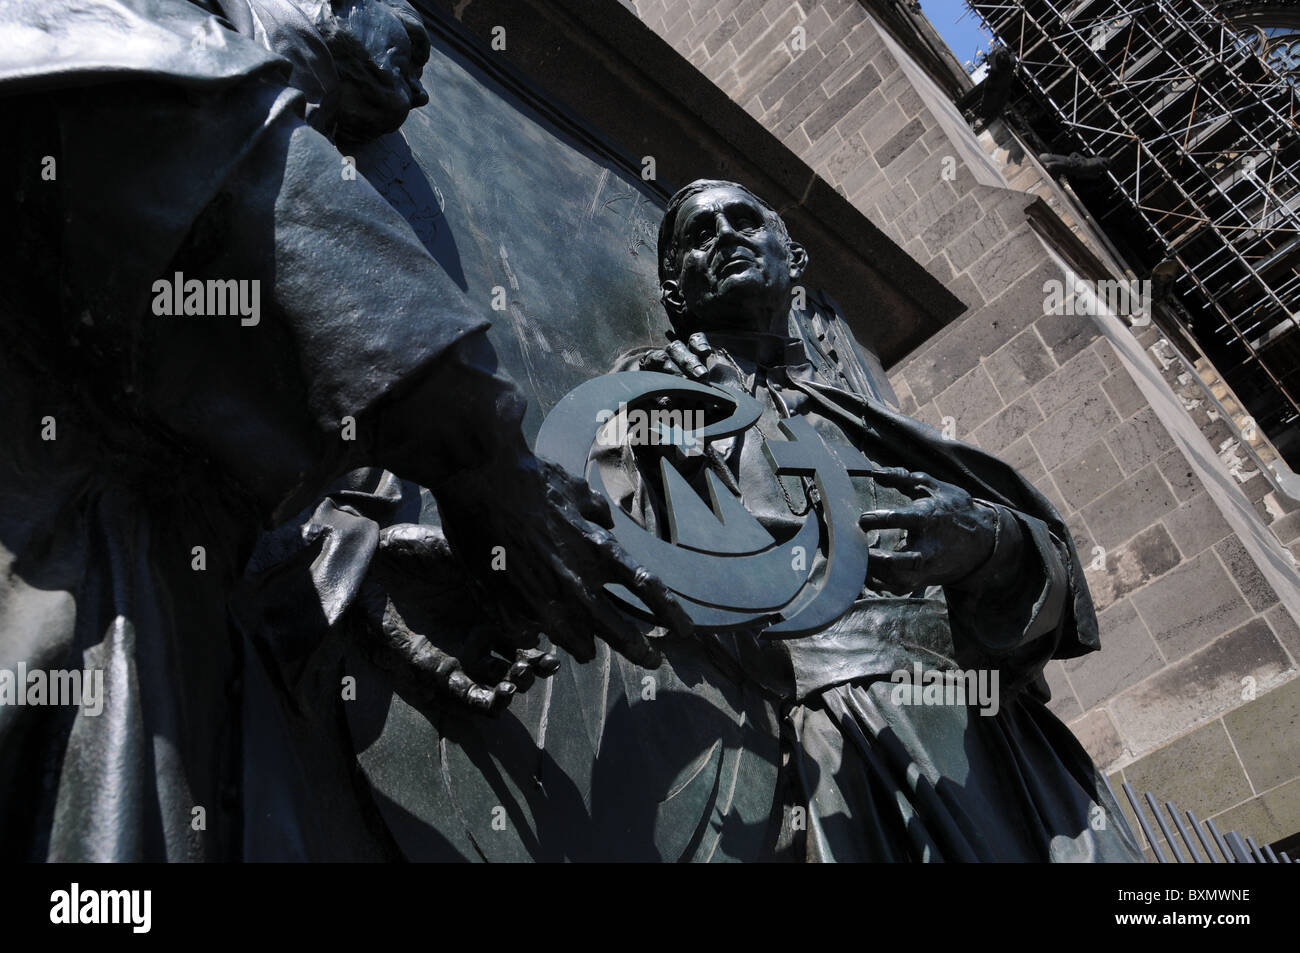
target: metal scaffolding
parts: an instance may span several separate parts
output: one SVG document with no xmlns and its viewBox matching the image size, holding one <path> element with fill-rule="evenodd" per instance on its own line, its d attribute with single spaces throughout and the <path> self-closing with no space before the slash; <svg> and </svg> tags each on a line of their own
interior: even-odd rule
<svg viewBox="0 0 1300 953">
<path fill-rule="evenodd" d="M 1011 110 L 1051 152 L 1105 158 L 1108 166 L 1098 179 L 1071 183 L 1101 227 L 1139 271 L 1178 266 L 1170 289 L 1176 315 L 1290 464 L 1300 466 L 1300 125 L 1296 124 L 1300 89 L 1300 36 L 1254 12 L 1246 16 L 1195 0 L 1031 0 L 1017 3 L 966 2 L 1014 58 L 1016 79 Z"/>
</svg>

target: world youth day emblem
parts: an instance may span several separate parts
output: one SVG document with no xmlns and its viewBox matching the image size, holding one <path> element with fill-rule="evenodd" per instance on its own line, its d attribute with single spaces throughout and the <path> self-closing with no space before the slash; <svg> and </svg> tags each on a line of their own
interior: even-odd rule
<svg viewBox="0 0 1300 953">
<path fill-rule="evenodd" d="M 674 594 L 695 625 L 707 631 L 761 625 L 765 636 L 787 638 L 813 633 L 838 620 L 858 596 L 867 572 L 868 539 L 857 527 L 859 508 L 850 477 L 870 472 L 872 464 L 852 446 L 827 444 L 806 420 L 796 417 L 779 422 L 785 440 L 765 439 L 764 454 L 775 474 L 811 477 L 820 495 L 822 521 L 811 507 L 791 539 L 776 540 L 711 470 L 706 475 L 710 501 L 703 501 L 665 455 L 660 462 L 670 538 L 664 540 L 645 528 L 613 502 L 591 457 L 605 427 L 636 417 L 639 425 L 660 426 L 660 443 L 706 443 L 747 432 L 760 419 L 761 405 L 748 395 L 662 373 L 632 370 L 591 379 L 568 393 L 545 418 L 537 439 L 535 452 L 581 477 L 609 501 L 614 521 L 613 535 L 635 561 L 657 575 Z M 665 405 L 704 405 L 713 420 L 696 433 L 669 432 L 651 409 Z M 621 585 L 605 587 L 622 606 L 641 618 L 653 618 L 644 604 Z M 822 579 L 811 580 L 812 554 L 820 548 L 828 565 Z"/>
</svg>

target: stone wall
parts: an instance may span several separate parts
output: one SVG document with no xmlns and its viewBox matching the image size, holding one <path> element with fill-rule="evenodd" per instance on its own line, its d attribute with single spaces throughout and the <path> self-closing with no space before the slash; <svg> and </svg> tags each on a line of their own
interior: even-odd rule
<svg viewBox="0 0 1300 953">
<path fill-rule="evenodd" d="M 884 14 L 857 0 L 633 0 L 641 19 L 967 304 L 967 312 L 889 370 L 903 410 L 1008 459 L 1067 515 L 1100 613 L 1103 652 L 1048 667 L 1054 709 L 1111 775 L 1267 842 L 1300 832 L 1300 626 L 1300 583 L 1293 558 L 1267 530 L 1257 505 L 1265 493 L 1248 497 L 1161 373 L 1157 326 L 1133 327 L 1116 315 L 1044 314 L 1044 284 L 1079 266 L 1071 254 L 1125 277 L 1085 221 L 1031 158 L 971 131 L 940 86 L 912 53 L 925 39 L 886 31 Z"/>
</svg>

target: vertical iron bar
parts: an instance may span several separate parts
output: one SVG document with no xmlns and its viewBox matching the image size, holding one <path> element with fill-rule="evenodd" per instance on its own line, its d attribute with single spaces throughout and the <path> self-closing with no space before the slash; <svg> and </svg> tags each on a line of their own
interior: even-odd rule
<svg viewBox="0 0 1300 953">
<path fill-rule="evenodd" d="M 1201 863 L 1201 859 L 1197 853 L 1194 846 L 1174 804 L 1167 801 L 1165 804 L 1166 809 L 1170 815 L 1182 839 L 1186 845 L 1195 863 Z"/>
<path fill-rule="evenodd" d="M 1193 811 L 1186 812 L 1189 823 L 1200 841 L 1205 852 L 1211 863 L 1219 863 L 1209 843 L 1206 839 L 1200 823 Z"/>
<path fill-rule="evenodd" d="M 1145 796 L 1150 810 L 1161 830 L 1175 857 L 1179 863 L 1187 863 L 1170 830 L 1159 810 L 1156 800 L 1150 792 L 1146 792 Z"/>
<path fill-rule="evenodd" d="M 1207 819 L 1205 823 L 1226 861 L 1232 863 L 1238 861 L 1227 845 L 1224 838 L 1219 832 L 1212 819 Z"/>
<path fill-rule="evenodd" d="M 1166 859 L 1161 851 L 1146 819 L 1139 801 L 1129 782 L 1125 780 L 1122 787 L 1133 809 L 1141 829 L 1148 843 L 1158 862 L 1167 863 Z"/>
<path fill-rule="evenodd" d="M 1257 861 L 1262 863 L 1267 862 L 1258 845 L 1252 837 L 1247 836 L 1245 839 L 1247 844 Z"/>
<path fill-rule="evenodd" d="M 1238 862 L 1247 863 L 1254 863 L 1256 862 L 1249 849 L 1238 832 L 1234 831 L 1230 831 L 1224 836 Z"/>
</svg>

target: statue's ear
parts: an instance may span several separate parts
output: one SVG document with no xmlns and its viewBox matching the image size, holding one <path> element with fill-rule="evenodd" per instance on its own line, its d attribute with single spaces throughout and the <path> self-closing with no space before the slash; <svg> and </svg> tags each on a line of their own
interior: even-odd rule
<svg viewBox="0 0 1300 953">
<path fill-rule="evenodd" d="M 807 251 L 801 244 L 791 241 L 789 245 L 790 267 L 790 274 L 792 282 L 797 282 L 807 269 L 809 259 Z"/>
<path fill-rule="evenodd" d="M 681 291 L 679 282 L 672 280 L 664 280 L 661 284 L 661 300 L 672 319 L 677 319 L 685 313 L 686 305 Z"/>
</svg>

